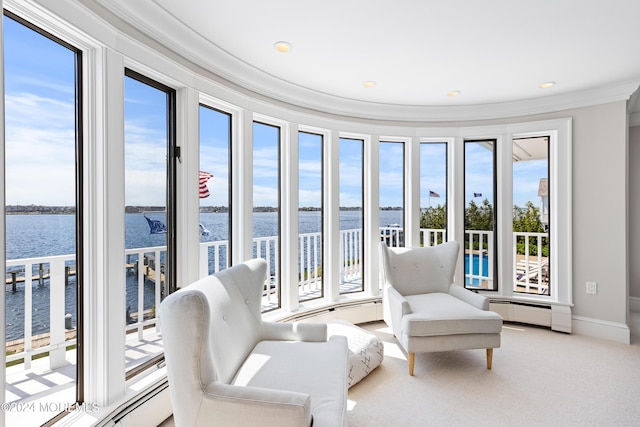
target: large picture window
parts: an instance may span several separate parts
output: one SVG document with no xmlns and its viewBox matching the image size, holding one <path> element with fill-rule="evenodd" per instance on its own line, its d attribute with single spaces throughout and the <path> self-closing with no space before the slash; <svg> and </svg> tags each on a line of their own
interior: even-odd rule
<svg viewBox="0 0 640 427">
<path fill-rule="evenodd" d="M 380 149 L 379 208 L 379 212 L 381 239 L 388 245 L 394 247 L 401 247 L 405 245 L 404 213 L 404 185 L 405 175 L 404 171 L 405 155 L 405 144 L 402 142 L 394 142 L 380 141 Z"/>
<path fill-rule="evenodd" d="M 467 140 L 464 144 L 464 247 L 465 287 L 473 289 L 496 290 L 497 286 L 496 272 L 497 268 L 496 231 L 496 213 L 495 196 L 496 182 L 495 178 L 496 162 L 496 140 Z"/>
<path fill-rule="evenodd" d="M 298 198 L 299 202 L 298 217 L 299 228 L 298 247 L 299 258 L 298 265 L 299 284 L 298 289 L 300 301 L 324 297 L 323 276 L 323 261 L 322 257 L 323 249 L 323 211 L 322 207 L 323 193 L 322 178 L 323 146 L 324 140 L 322 135 L 305 132 L 299 132 L 299 157 L 298 161 L 299 173 Z"/>
<path fill-rule="evenodd" d="M 30 414 L 32 423 L 39 425 L 56 415 L 55 407 L 83 400 L 83 298 L 83 254 L 82 165 L 83 151 L 81 102 L 81 52 L 76 48 L 7 12 L 3 16 L 4 39 L 5 170 L 6 224 L 6 277 L 8 281 L 5 294 L 6 379 L 5 402 L 33 402 L 52 403 L 52 411 L 40 411 Z M 3 411 L 8 426 L 23 424 L 25 415 L 19 411 Z"/>
<path fill-rule="evenodd" d="M 201 255 L 201 276 L 215 273 L 226 268 L 230 265 L 230 243 L 229 239 L 232 219 L 230 202 L 231 176 L 230 170 L 231 122 L 231 114 L 201 104 L 199 111 L 200 121 L 200 162 L 199 179 L 200 221 L 199 226 L 201 243 L 200 247 Z"/>
<path fill-rule="evenodd" d="M 125 255 L 127 268 L 125 293 L 126 315 L 126 369 L 130 377 L 160 357 L 163 351 L 157 313 L 162 299 L 174 290 L 176 273 L 175 268 L 175 152 L 175 91 L 145 76 L 130 70 L 125 71 L 125 212 Z"/>
<path fill-rule="evenodd" d="M 514 274 L 514 292 L 523 294 L 546 295 L 551 295 L 550 232 L 550 201 L 549 150 L 550 140 L 548 136 L 513 138 L 513 196 Z"/>
<path fill-rule="evenodd" d="M 433 246 L 447 241 L 447 199 L 448 195 L 447 188 L 447 143 L 441 142 L 422 142 L 420 146 L 420 245 L 425 246 Z"/>
<path fill-rule="evenodd" d="M 281 131 L 280 127 L 254 121 L 253 127 L 253 257 L 266 259 L 268 266 L 268 277 L 264 286 L 262 310 L 266 311 L 280 307 L 280 208 L 280 160 Z"/>
<path fill-rule="evenodd" d="M 358 139 L 340 138 L 340 229 L 340 293 L 358 292 L 364 290 L 363 273 L 363 264 L 364 184 L 364 140 Z"/>
</svg>

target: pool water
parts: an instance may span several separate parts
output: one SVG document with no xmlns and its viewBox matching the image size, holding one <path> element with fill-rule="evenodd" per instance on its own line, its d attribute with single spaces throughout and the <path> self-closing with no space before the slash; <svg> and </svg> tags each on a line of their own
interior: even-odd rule
<svg viewBox="0 0 640 427">
<path fill-rule="evenodd" d="M 475 254 L 472 258 L 472 263 L 470 271 L 470 255 L 465 253 L 465 275 L 470 273 L 476 275 L 480 274 L 480 262 L 482 262 L 482 277 L 488 277 L 489 263 L 488 256 L 484 255 L 480 256 Z M 465 283 L 466 285 L 479 286 L 480 284 L 480 279 L 476 278 L 472 279 L 466 278 Z"/>
</svg>

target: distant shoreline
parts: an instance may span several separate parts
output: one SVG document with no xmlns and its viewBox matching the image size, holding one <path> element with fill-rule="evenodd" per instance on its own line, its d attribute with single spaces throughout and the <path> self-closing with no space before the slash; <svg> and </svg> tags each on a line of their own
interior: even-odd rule
<svg viewBox="0 0 640 427">
<path fill-rule="evenodd" d="M 5 208 L 6 215 L 46 215 L 57 214 L 64 215 L 75 214 L 76 210 L 75 206 L 56 206 L 34 205 L 10 205 Z M 155 206 L 125 206 L 125 213 L 163 212 L 166 208 Z M 201 213 L 224 213 L 228 212 L 228 207 L 222 206 L 203 206 L 199 208 Z M 273 207 L 266 206 L 262 207 L 254 207 L 253 212 L 278 212 L 278 207 Z M 298 211 L 321 211 L 320 207 L 301 207 Z M 341 207 L 340 211 L 361 211 L 362 207 Z M 381 207 L 380 210 L 387 211 L 391 211 L 402 210 L 402 207 L 392 207 Z"/>
</svg>

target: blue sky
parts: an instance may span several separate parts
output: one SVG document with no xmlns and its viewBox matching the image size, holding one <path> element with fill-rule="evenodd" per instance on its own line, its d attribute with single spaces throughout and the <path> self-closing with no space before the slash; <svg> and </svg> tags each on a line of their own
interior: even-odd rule
<svg viewBox="0 0 640 427">
<path fill-rule="evenodd" d="M 8 204 L 74 205 L 74 53 L 4 16 L 5 41 L 6 163 L 6 194 Z M 125 81 L 126 205 L 165 205 L 166 98 L 163 92 L 126 77 Z M 227 205 L 229 116 L 201 107 L 200 148 L 200 168 L 215 175 L 207 184 L 212 196 L 201 200 L 201 205 Z M 254 124 L 254 206 L 273 206 L 277 205 L 278 129 L 268 125 Z M 446 160 L 444 144 L 420 144 L 420 187 L 421 207 L 436 206 L 446 201 Z M 299 154 L 300 206 L 319 207 L 321 198 L 320 136 L 301 132 Z M 362 206 L 362 141 L 340 139 L 340 205 L 345 206 Z M 403 202 L 403 144 L 389 142 L 380 145 L 380 206 L 401 206 Z M 489 149 L 467 145 L 466 160 L 465 201 L 474 200 L 479 203 L 486 198 L 493 199 L 491 179 L 492 162 Z M 523 206 L 529 200 L 538 205 L 537 191 L 539 179 L 547 176 L 547 161 L 514 162 L 514 203 Z M 440 194 L 439 198 L 429 197 L 430 190 Z M 472 193 L 482 193 L 482 198 L 474 198 Z"/>
<path fill-rule="evenodd" d="M 5 152 L 6 204 L 50 204 L 71 206 L 75 204 L 74 55 L 71 51 L 41 36 L 10 19 L 4 17 L 4 30 L 6 135 Z"/>
<path fill-rule="evenodd" d="M 200 126 L 200 170 L 211 173 L 215 175 L 206 183 L 210 193 L 209 197 L 200 200 L 201 206 L 229 206 L 228 186 L 229 182 L 229 171 L 228 160 L 229 156 L 230 122 L 230 116 L 225 113 L 201 106 L 199 118 Z"/>
</svg>

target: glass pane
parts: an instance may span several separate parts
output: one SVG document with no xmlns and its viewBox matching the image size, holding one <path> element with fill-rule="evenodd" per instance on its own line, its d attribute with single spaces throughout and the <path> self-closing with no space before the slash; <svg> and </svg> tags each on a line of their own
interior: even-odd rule
<svg viewBox="0 0 640 427">
<path fill-rule="evenodd" d="M 496 269 L 495 230 L 495 202 L 494 198 L 495 178 L 495 140 L 486 140 L 484 141 L 465 141 L 465 230 L 464 245 L 465 267 L 465 287 L 470 288 L 476 288 L 492 290 L 497 289 L 494 273 Z"/>
<path fill-rule="evenodd" d="M 254 122 L 253 127 L 253 254 L 255 258 L 264 258 L 268 263 L 268 278 L 264 288 L 262 307 L 263 311 L 274 309 L 280 307 L 280 286 L 279 273 L 280 269 L 279 232 L 279 196 L 280 186 L 279 177 L 280 127 Z"/>
<path fill-rule="evenodd" d="M 156 311 L 163 296 L 164 278 L 167 253 L 167 190 L 168 104 L 167 93 L 137 79 L 125 76 L 125 218 L 126 296 L 126 371 L 162 353 L 161 339 L 158 329 L 149 327 L 157 324 Z"/>
<path fill-rule="evenodd" d="M 340 231 L 340 293 L 363 291 L 363 225 L 364 221 L 363 210 L 363 191 L 364 187 L 363 168 L 364 157 L 363 152 L 364 142 L 360 140 L 340 138 Z"/>
<path fill-rule="evenodd" d="M 227 268 L 230 263 L 230 249 L 229 242 L 231 213 L 230 208 L 230 176 L 229 171 L 231 135 L 231 115 L 205 106 L 200 106 L 200 216 L 201 256 L 201 276 L 205 276 Z"/>
<path fill-rule="evenodd" d="M 299 301 L 323 297 L 322 274 L 322 202 L 323 198 L 322 185 L 322 161 L 323 139 L 322 135 L 299 132 L 299 230 L 298 247 L 299 259 L 298 263 L 299 285 Z"/>
<path fill-rule="evenodd" d="M 513 216 L 514 248 L 514 291 L 540 295 L 550 295 L 549 230 L 549 141 L 549 137 L 536 137 L 532 138 L 514 139 L 513 144 L 513 199 L 514 203 Z"/>
<path fill-rule="evenodd" d="M 379 182 L 379 215 L 381 239 L 389 246 L 396 247 L 404 246 L 405 242 L 404 235 L 404 143 L 398 142 L 380 142 L 380 154 L 379 161 L 380 165 Z"/>
<path fill-rule="evenodd" d="M 33 401 L 39 398 L 41 403 L 71 404 L 76 401 L 77 292 L 76 261 L 76 141 L 77 135 L 76 116 L 76 53 L 4 15 L 5 126 L 6 256 L 6 352 L 7 356 L 5 402 Z M 28 424 L 20 411 L 5 411 L 7 425 L 40 425 L 62 410 L 60 405 L 60 410 L 31 412 Z"/>
<path fill-rule="evenodd" d="M 421 212 L 420 225 L 420 242 L 422 246 L 432 246 L 446 241 L 447 219 L 447 143 L 421 143 L 420 148 L 420 208 Z"/>
</svg>

